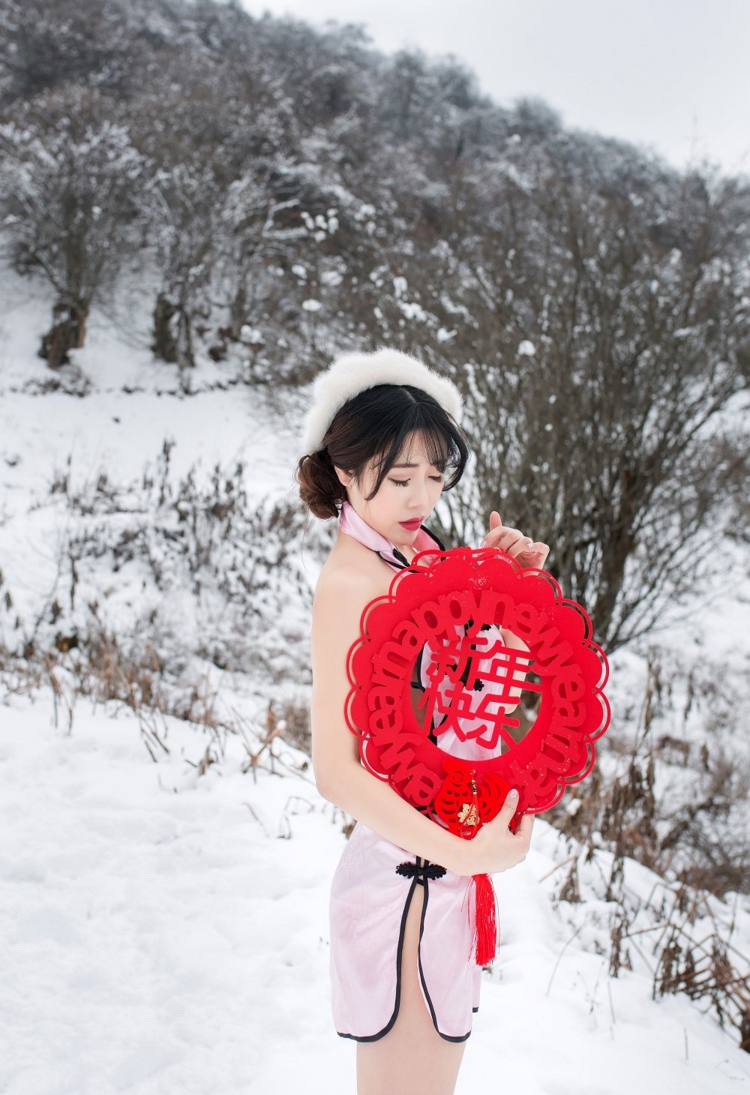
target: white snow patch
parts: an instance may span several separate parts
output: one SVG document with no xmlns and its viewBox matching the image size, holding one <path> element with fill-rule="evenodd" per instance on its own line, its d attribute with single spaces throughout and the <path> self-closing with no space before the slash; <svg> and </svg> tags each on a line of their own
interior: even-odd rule
<svg viewBox="0 0 750 1095">
<path fill-rule="evenodd" d="M 223 765 L 199 777 L 187 761 L 200 759 L 205 741 L 187 725 L 169 722 L 170 755 L 155 766 L 139 744 L 137 724 L 130 713 L 79 712 L 71 737 L 52 728 L 50 703 L 14 701 L 0 719 L 3 844 L 0 867 L 4 896 L 0 933 L 5 958 L 0 1000 L 7 1035 L 0 1067 L 0 1089 L 30 1095 L 115 1093 L 261 1095 L 352 1095 L 354 1045 L 335 1037 L 329 1014 L 327 901 L 330 879 L 345 843 L 341 815 L 319 797 L 307 773 L 281 779 L 261 770 L 257 783 L 241 771 L 241 743 L 230 737 Z M 456 1092 L 465 1095 L 502 1076 L 502 1086 L 553 1095 L 632 1095 L 633 1090 L 680 1095 L 728 1095 L 750 1081 L 750 1061 L 719 1028 L 682 997 L 652 1003 L 650 978 L 639 972 L 608 978 L 605 958 L 587 952 L 548 900 L 547 874 L 558 846 L 555 832 L 538 820 L 532 852 L 522 866 L 497 878 L 502 932 L 498 961 L 483 983 L 482 1000 Z"/>
</svg>

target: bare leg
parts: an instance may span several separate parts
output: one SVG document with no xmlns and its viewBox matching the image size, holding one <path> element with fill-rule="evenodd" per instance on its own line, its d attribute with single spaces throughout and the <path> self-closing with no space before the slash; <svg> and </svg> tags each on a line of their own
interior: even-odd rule
<svg viewBox="0 0 750 1095">
<path fill-rule="evenodd" d="M 421 992 L 417 963 L 419 928 L 424 899 L 424 887 L 417 884 L 407 917 L 402 958 L 400 1009 L 396 1022 L 387 1035 L 375 1042 L 357 1044 L 357 1095 L 453 1095 L 465 1044 L 449 1042 L 438 1036 Z"/>
</svg>

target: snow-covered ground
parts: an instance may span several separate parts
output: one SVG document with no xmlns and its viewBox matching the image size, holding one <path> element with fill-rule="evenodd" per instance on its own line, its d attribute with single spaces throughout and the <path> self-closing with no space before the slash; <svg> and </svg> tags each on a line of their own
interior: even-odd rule
<svg viewBox="0 0 750 1095">
<path fill-rule="evenodd" d="M 341 816 L 318 796 L 307 773 L 281 776 L 262 770 L 256 782 L 241 770 L 246 755 L 238 739 L 229 739 L 225 761 L 201 775 L 187 761 L 200 761 L 205 740 L 184 724 L 170 722 L 170 755 L 153 765 L 142 745 L 131 713 L 79 710 L 71 734 L 53 726 L 51 703 L 43 697 L 35 703 L 16 699 L 2 709 L 0 733 L 2 932 L 3 973 L 0 990 L 4 1050 L 0 1060 L 0 1090 L 11 1095 L 207 1095 L 352 1094 L 354 1046 L 334 1035 L 329 1014 L 327 896 L 330 878 L 345 842 Z M 608 978 L 606 957 L 589 953 L 548 899 L 552 879 L 545 879 L 560 852 L 554 830 L 537 821 L 533 850 L 523 865 L 498 878 L 502 939 L 495 970 L 485 976 L 482 1003 L 467 1050 L 457 1092 L 521 1090 L 533 1095 L 630 1095 L 634 1091 L 664 1095 L 727 1095 L 750 1086 L 750 1060 L 718 1026 L 683 997 L 651 1001 L 651 980 L 643 970 Z"/>
<path fill-rule="evenodd" d="M 4 308 L 0 324 L 0 470 L 2 493 L 1 521 L 14 513 L 16 501 L 23 506 L 47 493 L 55 475 L 66 473 L 69 459 L 73 483 L 79 486 L 106 472 L 115 483 L 126 483 L 141 477 L 146 464 L 154 464 L 166 438 L 173 441 L 172 471 L 181 477 L 199 460 L 208 474 L 216 462 L 227 466 L 239 460 L 248 462 L 248 484 L 256 495 L 291 488 L 297 421 L 288 421 L 281 401 L 273 400 L 265 388 L 234 387 L 226 391 L 216 387 L 227 379 L 221 368 L 206 360 L 195 373 L 193 386 L 205 388 L 198 397 L 182 396 L 176 368 L 154 362 L 142 318 L 127 339 L 121 327 L 95 309 L 90 320 L 85 348 L 73 352 L 75 363 L 91 384 L 90 392 L 80 399 L 63 391 L 39 391 L 56 377 L 37 355 L 41 333 L 48 328 L 51 314 L 48 293 L 0 270 L 0 296 Z M 72 388 L 71 369 L 64 369 L 62 382 Z"/>
<path fill-rule="evenodd" d="M 72 725 L 44 688 L 33 696 L 0 695 L 1 880 L 0 1091 L 5 1095 L 153 1095 L 352 1094 L 354 1045 L 335 1036 L 329 1016 L 327 899 L 330 879 L 345 842 L 342 815 L 319 797 L 301 755 L 280 744 L 276 771 L 243 772 L 248 755 L 241 735 L 226 735 L 222 760 L 198 774 L 209 739 L 192 725 L 167 718 L 169 753 L 151 761 L 132 711 L 77 699 Z M 87 347 L 76 358 L 93 387 L 85 397 L 40 390 L 51 374 L 34 355 L 49 316 L 49 299 L 8 277 L 0 338 L 0 569 L 17 611 L 31 613 L 49 595 L 66 508 L 50 498 L 50 484 L 67 470 L 80 487 L 106 474 L 112 483 L 136 482 L 170 438 L 174 474 L 243 461 L 250 496 L 285 495 L 291 487 L 296 417 L 249 387 L 219 388 L 221 369 L 206 362 L 195 375 L 201 394 L 181 397 L 174 370 L 152 363 L 142 323 L 128 342 L 108 317 L 93 315 Z M 647 955 L 612 980 L 606 954 L 596 953 L 609 934 L 604 910 L 551 902 L 567 851 L 552 828 L 537 821 L 532 853 L 523 865 L 498 879 L 502 935 L 497 964 L 485 977 L 482 1005 L 466 1053 L 457 1092 L 521 1090 L 531 1095 L 720 1094 L 750 1089 L 750 1057 L 736 1048 L 736 1037 L 682 996 L 653 1001 Z M 222 682 L 224 703 L 263 710 L 235 674 Z M 737 598 L 717 597 L 710 611 L 740 633 L 744 616 Z M 750 909 L 745 898 L 738 904 L 736 933 L 739 949 L 750 950 Z M 644 869 L 629 863 L 627 885 L 646 895 L 657 880 Z M 685 647 L 706 639 L 706 617 L 685 625 Z"/>
</svg>

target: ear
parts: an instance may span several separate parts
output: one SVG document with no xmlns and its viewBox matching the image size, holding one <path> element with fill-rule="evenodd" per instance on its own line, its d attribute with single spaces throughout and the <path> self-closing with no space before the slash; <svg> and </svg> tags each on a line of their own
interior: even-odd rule
<svg viewBox="0 0 750 1095">
<path fill-rule="evenodd" d="M 346 488 L 348 488 L 354 477 L 349 473 L 338 467 L 334 466 L 335 472 L 341 484 Z"/>
</svg>

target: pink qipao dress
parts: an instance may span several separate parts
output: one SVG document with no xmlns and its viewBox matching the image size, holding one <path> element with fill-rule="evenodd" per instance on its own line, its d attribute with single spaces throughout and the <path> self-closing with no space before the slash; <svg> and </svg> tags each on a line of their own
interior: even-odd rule
<svg viewBox="0 0 750 1095">
<path fill-rule="evenodd" d="M 330 908 L 332 1001 L 335 1027 L 339 1035 L 359 1041 L 374 1041 L 386 1035 L 397 1019 L 400 1004 L 401 960 L 406 919 L 417 885 L 425 888 L 417 957 L 419 981 L 423 996 L 437 1032 L 447 1041 L 462 1042 L 471 1034 L 472 1014 L 478 1007 L 482 969 L 475 964 L 473 943 L 474 893 L 471 876 L 459 876 L 402 849 L 365 826 L 357 822 L 333 877 Z M 374 551 L 397 570 L 407 564 L 391 543 L 365 523 L 346 502 L 339 523 L 343 531 Z M 475 739 L 461 740 L 449 729 L 438 738 L 441 750 L 470 759 L 487 759 L 501 752 L 501 743 L 491 747 Z M 424 527 L 417 538 L 417 551 L 441 546 Z M 426 664 L 419 669 L 425 686 Z"/>
</svg>

